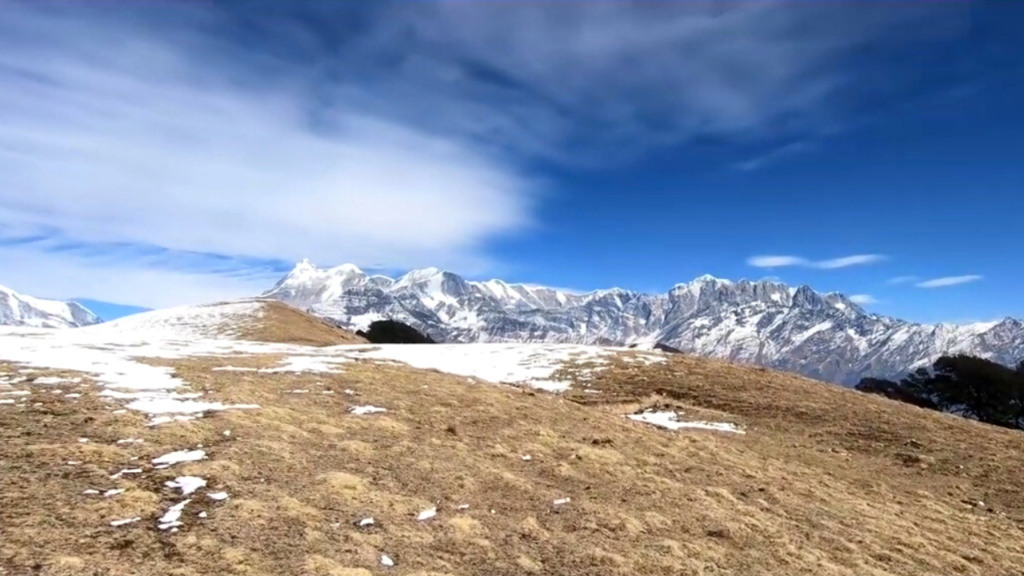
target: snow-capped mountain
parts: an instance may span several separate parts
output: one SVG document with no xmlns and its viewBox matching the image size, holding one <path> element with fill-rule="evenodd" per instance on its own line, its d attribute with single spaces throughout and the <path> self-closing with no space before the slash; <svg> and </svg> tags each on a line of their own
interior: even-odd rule
<svg viewBox="0 0 1024 576">
<path fill-rule="evenodd" d="M 659 342 L 687 352 L 792 371 L 823 380 L 851 384 L 866 376 L 894 377 L 947 353 L 967 353 L 1010 364 L 1024 357 L 1024 322 L 1014 319 L 958 326 L 918 324 L 869 313 L 839 293 L 821 294 L 804 285 L 796 288 L 772 281 L 730 281 L 704 276 L 672 288 L 665 294 L 645 294 L 615 288 L 580 294 L 537 286 L 492 281 L 468 281 L 455 274 L 435 269 L 415 270 L 397 279 L 367 275 L 351 264 L 323 270 L 304 260 L 265 294 L 357 330 L 378 319 L 389 318 L 408 323 L 441 342 L 558 342 L 612 344 L 653 344 Z"/>
<path fill-rule="evenodd" d="M 20 294 L 4 286 L 0 286 L 0 325 L 36 327 L 41 328 L 57 328 L 76 327 L 96 324 L 101 321 L 90 311 L 76 302 L 40 299 Z"/>
</svg>

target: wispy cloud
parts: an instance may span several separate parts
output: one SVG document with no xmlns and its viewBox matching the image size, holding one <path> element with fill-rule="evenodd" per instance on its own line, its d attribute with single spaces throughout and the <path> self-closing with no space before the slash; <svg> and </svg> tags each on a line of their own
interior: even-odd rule
<svg viewBox="0 0 1024 576">
<path fill-rule="evenodd" d="M 73 3 L 5 3 L 0 13 L 0 227 L 12 241 L 0 248 L 6 279 L 14 284 L 39 283 L 48 296 L 82 280 L 92 291 L 65 294 L 153 306 L 252 290 L 262 269 L 252 261 L 370 262 L 394 270 L 434 265 L 473 274 L 495 266 L 487 248 L 496 237 L 529 231 L 545 186 L 522 168 L 532 159 L 569 163 L 608 159 L 705 137 L 755 143 L 809 137 L 842 124 L 862 94 L 887 88 L 856 81 L 870 66 L 845 66 L 863 47 L 885 45 L 899 28 L 902 43 L 918 40 L 917 33 L 954 20 L 958 6 L 937 12 L 925 3 L 879 7 L 757 1 L 634 6 L 628 3 L 383 3 L 297 2 L 261 4 L 239 20 L 235 9 L 208 3 L 122 4 L 105 11 Z M 243 268 L 232 272 L 188 267 L 182 252 L 243 261 Z M 124 274 L 123 286 L 139 288 L 146 277 L 154 281 L 147 289 L 130 290 L 88 274 Z M 72 249 L 43 248 L 39 239 L 56 238 Z M 157 255 L 127 250 L 129 246 L 159 248 Z"/>
<path fill-rule="evenodd" d="M 795 155 L 808 150 L 812 147 L 806 141 L 798 141 L 778 147 L 766 153 L 734 165 L 735 168 L 742 171 L 753 171 L 774 164 L 787 157 Z"/>
<path fill-rule="evenodd" d="M 978 275 L 964 275 L 960 276 L 953 276 L 936 278 L 916 283 L 915 286 L 921 288 L 936 288 L 947 287 L 976 282 L 982 280 L 984 276 Z"/>
<path fill-rule="evenodd" d="M 814 262 L 810 265 L 814 267 L 824 269 L 834 269 L 878 263 L 887 259 L 886 256 L 875 254 L 867 254 L 863 255 L 855 255 L 833 259 Z"/>
<path fill-rule="evenodd" d="M 897 285 L 906 284 L 918 281 L 920 277 L 914 276 L 899 276 L 890 279 L 886 281 L 886 284 L 893 285 Z"/>
<path fill-rule="evenodd" d="M 796 266 L 806 266 L 811 263 L 805 258 L 794 256 L 775 255 L 771 256 L 755 256 L 748 258 L 747 262 L 750 266 L 762 268 L 772 268 Z"/>
<path fill-rule="evenodd" d="M 4 248 L 8 261 L 21 261 L 19 266 L 4 266 L 8 282 L 23 284 L 30 275 L 25 253 L 33 250 L 41 260 L 93 266 L 93 274 L 102 274 L 105 266 L 139 269 L 139 274 L 187 274 L 216 288 L 253 285 L 243 272 L 191 269 L 183 261 L 157 262 L 169 254 L 223 254 L 251 266 L 253 259 L 375 262 L 392 269 L 437 265 L 470 272 L 486 267 L 485 241 L 529 226 L 536 187 L 504 161 L 460 141 L 342 106 L 326 106 L 311 117 L 308 96 L 295 82 L 280 86 L 230 81 L 202 62 L 203 47 L 215 53 L 214 39 L 181 31 L 166 35 L 114 13 L 12 3 L 0 12 L 0 228 L 14 239 L 58 238 L 57 243 L 11 242 Z M 123 302 L 147 305 L 188 298 L 187 283 L 161 282 Z M 110 294 L 77 292 L 71 295 L 113 300 Z M 157 247 L 157 254 L 125 250 L 129 246 Z M 161 289 L 178 293 L 177 298 L 153 294 Z M 64 274 L 53 270 L 35 270 L 52 277 Z M 118 49 L 114 42 L 130 44 L 131 50 Z"/>
<path fill-rule="evenodd" d="M 836 269 L 878 263 L 887 259 L 885 255 L 873 254 L 862 254 L 824 260 L 814 261 L 800 256 L 782 255 L 754 256 L 747 259 L 748 265 L 760 268 L 801 267 L 824 269 Z"/>
<path fill-rule="evenodd" d="M 861 305 L 869 305 L 878 303 L 878 300 L 872 296 L 867 294 L 856 294 L 850 296 L 849 300 L 856 304 Z"/>
</svg>

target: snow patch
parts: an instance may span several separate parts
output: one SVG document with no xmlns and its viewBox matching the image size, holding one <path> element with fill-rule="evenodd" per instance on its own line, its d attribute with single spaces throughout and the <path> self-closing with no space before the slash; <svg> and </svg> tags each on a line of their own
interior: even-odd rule
<svg viewBox="0 0 1024 576">
<path fill-rule="evenodd" d="M 158 519 L 158 529 L 165 530 L 183 525 L 179 520 L 185 505 L 191 502 L 191 499 L 187 499 L 170 507 L 164 515 Z"/>
<path fill-rule="evenodd" d="M 682 421 L 678 419 L 679 415 L 675 412 L 667 411 L 646 411 L 639 414 L 626 415 L 629 419 L 672 430 L 689 429 L 701 429 L 744 434 L 746 432 L 738 428 L 735 424 L 727 423 L 699 421 Z"/>
<path fill-rule="evenodd" d="M 197 461 L 206 458 L 206 454 L 204 450 L 181 450 L 166 454 L 152 460 L 152 464 L 163 464 L 172 465 L 183 462 Z"/>
<path fill-rule="evenodd" d="M 207 481 L 201 477 L 189 476 L 179 476 L 175 480 L 165 482 L 165 486 L 172 488 L 180 489 L 183 496 L 186 496 L 207 485 Z"/>
</svg>

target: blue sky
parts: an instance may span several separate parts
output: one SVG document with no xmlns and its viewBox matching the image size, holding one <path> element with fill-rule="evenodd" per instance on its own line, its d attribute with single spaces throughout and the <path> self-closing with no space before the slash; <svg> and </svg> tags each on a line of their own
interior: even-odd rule
<svg viewBox="0 0 1024 576">
<path fill-rule="evenodd" d="M 1024 170 L 1024 40 L 1015 39 L 1024 6 L 1013 2 L 727 2 L 458 2 L 2 3 L 0 9 L 0 283 L 33 296 L 86 299 L 107 318 L 126 311 L 106 304 L 157 308 L 259 293 L 304 256 L 323 266 L 348 262 L 389 274 L 432 265 L 462 273 L 585 290 L 613 286 L 657 292 L 705 273 L 731 279 L 772 277 L 856 296 L 871 311 L 927 322 L 1022 317 Z"/>
</svg>

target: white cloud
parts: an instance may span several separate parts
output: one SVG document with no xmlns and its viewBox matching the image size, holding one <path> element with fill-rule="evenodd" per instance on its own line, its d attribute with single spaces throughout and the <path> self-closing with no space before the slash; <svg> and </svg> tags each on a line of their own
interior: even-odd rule
<svg viewBox="0 0 1024 576">
<path fill-rule="evenodd" d="M 118 262 L 101 259 L 84 259 L 71 254 L 42 252 L 11 247 L 0 247 L 0 270 L 4 271 L 3 284 L 19 292 L 39 297 L 61 299 L 86 298 L 152 308 L 158 308 L 201 303 L 257 295 L 270 288 L 280 275 L 271 273 L 253 274 L 244 276 L 215 274 L 208 271 L 188 271 L 142 266 L 134 262 Z"/>
<path fill-rule="evenodd" d="M 982 280 L 984 276 L 978 275 L 963 275 L 959 276 L 941 277 L 920 282 L 914 285 L 920 288 L 937 288 L 953 286 L 970 283 Z"/>
<path fill-rule="evenodd" d="M 879 301 L 872 296 L 865 294 L 856 294 L 850 296 L 849 300 L 856 304 L 861 305 L 869 305 L 874 304 Z"/>
<path fill-rule="evenodd" d="M 494 267 L 486 247 L 496 237 L 529 229 L 542 184 L 524 175 L 521 162 L 539 158 L 569 162 L 683 142 L 704 135 L 743 140 L 774 138 L 781 129 L 818 134 L 843 122 L 839 95 L 864 89 L 851 71 L 833 66 L 864 46 L 884 41 L 889 30 L 933 15 L 929 7 L 886 8 L 780 5 L 769 2 L 676 5 L 640 11 L 624 3 L 568 4 L 509 3 L 478 6 L 455 2 L 404 4 L 302 3 L 300 10 L 323 10 L 315 27 L 287 12 L 297 3 L 277 3 L 246 14 L 247 44 L 239 44 L 230 12 L 198 3 L 98 11 L 72 3 L 4 3 L 0 18 L 0 237 L 56 235 L 87 246 L 120 243 L 234 256 L 336 263 L 346 261 L 389 270 L 436 266 L 475 275 Z M 27 245 L 0 249 L 6 283 L 45 295 L 66 294 L 70 282 L 83 286 L 71 295 L 149 306 L 227 296 L 254 289 L 249 279 L 39 250 Z M 358 20 L 333 12 L 366 9 Z"/>
<path fill-rule="evenodd" d="M 838 269 L 852 266 L 872 264 L 887 260 L 886 256 L 874 254 L 864 254 L 862 255 L 855 255 L 820 261 L 813 261 L 803 257 L 787 255 L 761 256 L 755 256 L 748 258 L 747 263 L 751 266 L 763 268 L 792 267 L 790 266 L 824 269 Z"/>
<path fill-rule="evenodd" d="M 748 258 L 747 263 L 751 266 L 762 268 L 771 268 L 795 266 L 805 266 L 809 265 L 809 261 L 802 257 L 779 255 L 771 255 L 769 256 L 755 256 Z"/>
<path fill-rule="evenodd" d="M 56 231 L 78 243 L 140 243 L 177 250 L 295 260 L 304 257 L 326 262 L 351 261 L 394 269 L 436 265 L 472 272 L 488 266 L 484 245 L 491 237 L 529 227 L 536 186 L 504 161 L 463 142 L 340 107 L 328 107 L 312 114 L 309 100 L 292 87 L 254 86 L 221 78 L 197 56 L 152 30 L 101 20 L 106 13 L 72 15 L 15 4 L 0 11 L 0 163 L 0 228 L 43 233 Z M 5 269 L 5 282 L 22 283 L 27 274 L 23 269 Z M 193 47 L 205 47 L 205 38 L 191 37 Z"/>
<path fill-rule="evenodd" d="M 866 254 L 862 255 L 856 255 L 815 262 L 811 264 L 814 267 L 824 269 L 835 269 L 853 266 L 877 263 L 887 260 L 885 256 L 876 254 Z"/>
</svg>

